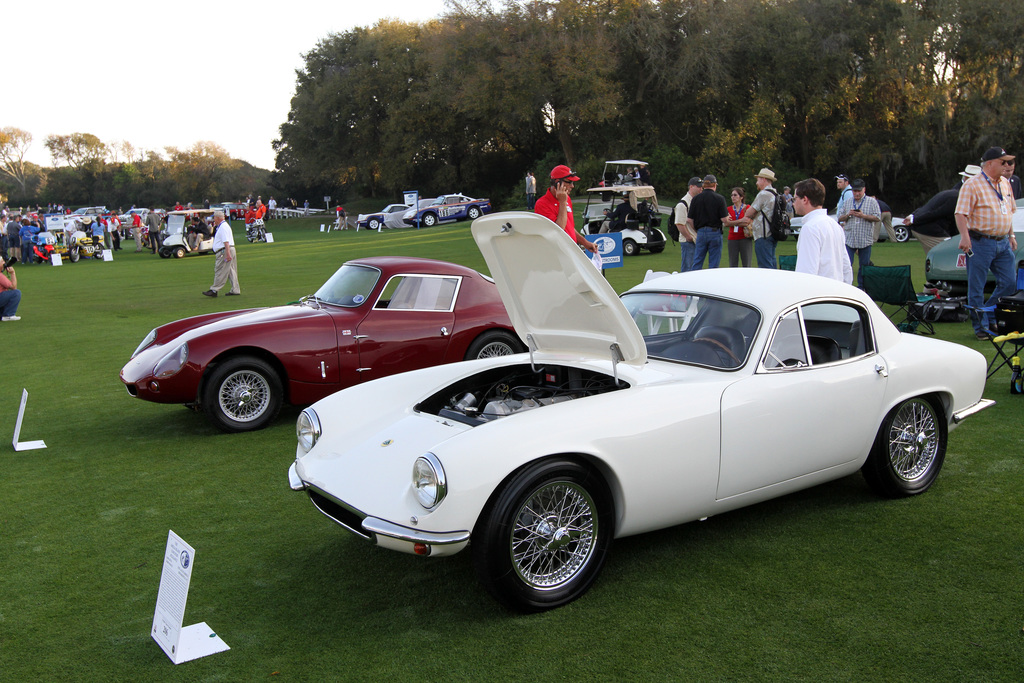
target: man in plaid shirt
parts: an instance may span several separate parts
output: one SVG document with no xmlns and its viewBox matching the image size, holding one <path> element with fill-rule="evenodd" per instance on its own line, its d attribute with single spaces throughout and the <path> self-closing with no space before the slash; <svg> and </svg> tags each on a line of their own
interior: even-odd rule
<svg viewBox="0 0 1024 683">
<path fill-rule="evenodd" d="M 1002 174 L 1002 168 L 1014 162 L 1015 158 L 1000 147 L 993 147 L 985 152 L 981 160 L 982 173 L 966 180 L 960 191 L 954 215 L 960 237 L 959 249 L 967 255 L 968 304 L 976 337 L 982 341 L 994 336 L 988 313 L 981 309 L 994 307 L 1001 297 L 1009 295 L 1015 287 L 1014 259 L 1017 243 L 1013 230 L 1012 221 L 1015 205 L 1012 189 L 1008 181 Z M 985 286 L 989 269 L 995 275 L 996 285 L 990 298 L 983 302 Z"/>
<path fill-rule="evenodd" d="M 863 288 L 863 266 L 870 263 L 872 245 L 874 241 L 874 224 L 881 220 L 881 211 L 876 199 L 866 195 L 866 185 L 863 179 L 858 178 L 851 183 L 852 195 L 844 201 L 839 210 L 837 221 L 843 225 L 846 235 L 846 246 L 852 268 L 855 253 L 858 259 L 857 286 Z"/>
</svg>

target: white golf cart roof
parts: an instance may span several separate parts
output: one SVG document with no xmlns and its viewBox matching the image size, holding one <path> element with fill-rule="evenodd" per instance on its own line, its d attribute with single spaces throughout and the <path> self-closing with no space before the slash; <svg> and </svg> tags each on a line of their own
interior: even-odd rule
<svg viewBox="0 0 1024 683">
<path fill-rule="evenodd" d="M 587 188 L 586 192 L 595 194 L 612 193 L 614 199 L 614 195 L 626 195 L 631 206 L 635 211 L 638 207 L 638 201 L 645 200 L 652 205 L 655 211 L 660 211 L 660 207 L 657 199 L 655 190 L 652 186 L 642 185 L 613 185 L 611 186 L 602 186 Z"/>
</svg>

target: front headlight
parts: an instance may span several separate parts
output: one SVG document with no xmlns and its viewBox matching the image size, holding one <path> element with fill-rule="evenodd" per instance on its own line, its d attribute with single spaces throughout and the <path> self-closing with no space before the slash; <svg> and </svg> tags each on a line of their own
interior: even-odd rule
<svg viewBox="0 0 1024 683">
<path fill-rule="evenodd" d="M 142 351 L 154 342 L 156 337 L 156 330 L 154 327 L 146 336 L 132 354 L 132 359 L 136 356 Z"/>
<path fill-rule="evenodd" d="M 432 510 L 445 498 L 447 491 L 445 473 L 438 458 L 433 453 L 427 453 L 415 460 L 412 476 L 413 489 L 419 503 L 428 510 Z"/>
<path fill-rule="evenodd" d="M 310 407 L 301 412 L 296 425 L 296 434 L 299 447 L 303 453 L 308 453 L 315 445 L 322 433 L 319 419 L 316 413 Z"/>
<path fill-rule="evenodd" d="M 183 343 L 159 360 L 154 368 L 154 376 L 159 379 L 163 379 L 174 375 L 183 367 L 187 360 L 188 356 L 188 347 L 187 343 Z"/>
</svg>

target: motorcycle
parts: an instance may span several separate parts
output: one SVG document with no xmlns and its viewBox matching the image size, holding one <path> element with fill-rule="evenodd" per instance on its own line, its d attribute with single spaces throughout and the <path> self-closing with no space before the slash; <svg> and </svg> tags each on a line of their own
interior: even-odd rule
<svg viewBox="0 0 1024 683">
<path fill-rule="evenodd" d="M 267 239 L 266 234 L 265 224 L 262 218 L 255 218 L 246 224 L 246 237 L 249 242 L 266 242 Z"/>
<path fill-rule="evenodd" d="M 92 236 L 80 230 L 75 230 L 67 240 L 66 251 L 68 259 L 72 262 L 77 262 L 83 257 L 87 258 L 102 259 L 103 255 L 103 244 L 94 244 Z"/>
</svg>

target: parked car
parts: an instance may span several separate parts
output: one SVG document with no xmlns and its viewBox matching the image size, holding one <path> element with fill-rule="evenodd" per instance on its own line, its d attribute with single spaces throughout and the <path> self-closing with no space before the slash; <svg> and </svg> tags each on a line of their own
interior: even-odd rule
<svg viewBox="0 0 1024 683">
<path fill-rule="evenodd" d="M 896 242 L 901 243 L 907 242 L 911 238 L 910 231 L 903 223 L 903 217 L 893 217 L 892 222 L 893 230 L 896 238 Z M 803 216 L 793 216 L 791 219 L 791 234 L 798 238 L 802 226 Z M 888 241 L 888 235 L 883 226 L 879 231 L 878 242 L 883 242 Z M 833 220 L 837 218 L 835 213 L 828 214 Z"/>
<path fill-rule="evenodd" d="M 220 205 L 226 212 L 228 220 L 244 220 L 244 215 L 248 207 L 245 203 L 241 203 L 225 202 Z"/>
<path fill-rule="evenodd" d="M 410 207 L 406 204 L 397 203 L 388 205 L 379 212 L 367 214 L 359 214 L 356 221 L 357 227 L 366 228 L 377 230 L 382 226 L 387 227 L 406 227 L 402 216 Z"/>
<path fill-rule="evenodd" d="M 422 207 L 417 211 L 410 209 L 403 214 L 403 219 L 407 225 L 416 225 L 418 221 L 423 227 L 431 227 L 440 222 L 448 222 L 468 219 L 473 220 L 485 214 L 491 213 L 492 209 L 490 199 L 474 199 L 461 194 L 451 194 L 438 197 L 426 207 Z"/>
<path fill-rule="evenodd" d="M 936 480 L 946 452 L 948 430 L 992 402 L 983 399 L 986 358 L 964 346 L 900 332 L 862 290 L 822 277 L 767 269 L 706 269 L 652 279 L 617 297 L 605 278 L 551 221 L 531 213 L 499 213 L 476 220 L 471 227 L 519 335 L 529 341 L 531 353 L 455 364 L 396 375 L 341 391 L 306 408 L 298 418 L 296 459 L 288 473 L 291 489 L 306 492 L 315 506 L 335 522 L 382 547 L 424 556 L 453 554 L 470 546 L 478 578 L 495 597 L 516 610 L 535 611 L 560 606 L 582 595 L 598 576 L 613 539 L 708 517 L 862 471 L 872 489 L 885 496 L 908 496 L 926 491 Z"/>
<path fill-rule="evenodd" d="M 283 403 L 305 406 L 341 388 L 399 372 L 472 358 L 509 354 L 523 350 L 491 279 L 471 269 L 434 260 L 398 257 L 373 257 L 346 262 L 318 291 L 295 304 L 270 308 L 213 313 L 180 320 L 151 330 L 119 374 L 131 396 L 159 403 L 184 404 L 202 409 L 217 427 L 230 433 L 263 428 L 275 417 Z"/>
<path fill-rule="evenodd" d="M 92 207 L 82 207 L 73 211 L 70 215 L 81 218 L 87 216 L 101 216 L 107 213 L 107 208 L 104 206 L 96 206 Z"/>
<path fill-rule="evenodd" d="M 966 256 L 959 249 L 959 237 L 953 237 L 945 240 L 934 247 L 928 252 L 925 263 L 925 280 L 932 283 L 944 283 L 944 289 L 948 289 L 953 294 L 965 294 L 967 290 Z M 1015 253 L 1015 270 L 1024 266 L 1024 198 L 1016 200 L 1016 210 L 1013 216 L 1013 227 L 1018 247 Z M 994 285 L 995 279 L 993 274 L 990 270 L 987 275 L 987 281 L 990 287 Z"/>
</svg>

